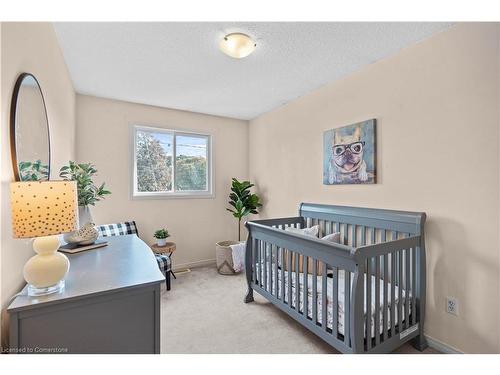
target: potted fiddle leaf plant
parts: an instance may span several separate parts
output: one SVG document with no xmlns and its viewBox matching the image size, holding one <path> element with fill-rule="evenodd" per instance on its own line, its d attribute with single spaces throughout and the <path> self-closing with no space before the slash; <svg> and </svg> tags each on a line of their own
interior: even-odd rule
<svg viewBox="0 0 500 375">
<path fill-rule="evenodd" d="M 259 196 L 255 194 L 252 194 L 250 190 L 254 185 L 247 181 L 240 182 L 235 177 L 232 180 L 231 192 L 229 196 L 229 204 L 233 207 L 225 209 L 230 212 L 231 212 L 238 221 L 238 241 L 241 241 L 241 222 L 243 218 L 251 213 L 254 214 L 258 214 L 258 210 L 262 205 Z"/>
<path fill-rule="evenodd" d="M 79 222 L 80 230 L 84 227 L 92 227 L 94 226 L 91 212 L 89 206 L 94 206 L 99 201 L 105 198 L 105 196 L 112 193 L 106 189 L 104 181 L 101 185 L 96 185 L 93 180 L 93 177 L 97 174 L 97 170 L 93 164 L 89 163 L 76 163 L 72 161 L 69 161 L 68 165 L 63 166 L 60 170 L 59 176 L 64 180 L 69 181 L 76 181 L 77 187 Z M 75 236 L 79 231 L 64 234 L 64 239 L 66 242 L 73 243 L 78 242 L 79 236 Z M 95 234 L 92 230 L 91 232 Z"/>
<path fill-rule="evenodd" d="M 229 275 L 237 273 L 234 268 L 231 246 L 241 243 L 241 223 L 242 219 L 250 214 L 258 214 L 258 209 L 262 206 L 258 195 L 251 193 L 251 188 L 255 185 L 248 181 L 239 181 L 233 177 L 231 187 L 231 192 L 229 196 L 229 202 L 230 208 L 225 208 L 237 219 L 238 227 L 238 241 L 221 241 L 216 244 L 216 259 L 218 272 L 222 274 Z"/>
<path fill-rule="evenodd" d="M 157 245 L 160 247 L 164 247 L 166 244 L 166 239 L 171 236 L 166 228 L 162 228 L 155 231 L 153 235 L 157 240 Z"/>
</svg>

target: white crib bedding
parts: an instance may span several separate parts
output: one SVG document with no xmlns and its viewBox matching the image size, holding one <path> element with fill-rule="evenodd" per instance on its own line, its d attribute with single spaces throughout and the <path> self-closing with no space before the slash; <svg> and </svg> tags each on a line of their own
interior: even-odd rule
<svg viewBox="0 0 500 375">
<path fill-rule="evenodd" d="M 345 314 L 344 304 L 345 298 L 344 294 L 345 278 L 345 270 L 339 270 L 338 275 L 338 332 L 344 336 Z M 332 329 L 333 323 L 333 277 L 327 277 L 327 327 Z M 371 313 L 371 337 L 375 337 L 375 299 L 376 281 L 374 276 L 372 276 L 371 289 L 372 300 Z M 317 321 L 322 322 L 322 276 L 317 276 Z M 383 312 L 384 290 L 384 282 L 381 278 L 379 286 L 380 300 L 379 313 L 380 319 L 379 321 L 380 333 L 383 333 Z M 313 276 L 308 273 L 307 288 L 308 303 L 307 312 L 308 317 L 312 319 L 312 284 Z M 299 274 L 299 310 L 302 314 L 304 305 L 303 297 L 304 279 L 304 275 L 301 271 Z M 296 304 L 296 277 L 295 272 L 291 272 L 292 284 L 292 307 L 295 308 Z M 391 301 L 391 283 L 388 283 L 388 294 L 387 307 L 388 327 L 391 327 L 390 313 Z M 397 308 L 399 293 L 399 288 L 395 285 L 395 325 L 399 321 Z M 406 294 L 404 288 L 402 291 L 402 316 L 404 322 L 405 312 L 405 306 Z M 285 271 L 285 300 L 288 304 L 288 271 Z M 278 269 L 278 297 L 281 297 L 281 269 Z M 272 273 L 272 294 L 276 296 L 275 289 L 275 270 L 273 266 Z M 269 286 L 270 280 L 268 271 L 266 283 L 268 292 L 270 290 Z M 366 314 L 367 310 L 365 301 L 364 310 L 365 314 L 364 326 L 366 326 Z M 409 309 L 409 313 L 411 313 L 411 294 L 410 292 Z M 364 285 L 366 285 L 366 275 L 365 273 Z M 353 280 L 351 276 L 351 289 Z M 266 270 L 269 271 L 269 265 Z"/>
</svg>

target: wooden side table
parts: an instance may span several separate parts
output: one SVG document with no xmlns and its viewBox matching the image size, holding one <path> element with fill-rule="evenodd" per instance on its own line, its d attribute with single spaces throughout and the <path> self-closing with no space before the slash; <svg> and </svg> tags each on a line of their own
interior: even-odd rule
<svg viewBox="0 0 500 375">
<path fill-rule="evenodd" d="M 173 242 L 166 242 L 166 245 L 164 246 L 159 246 L 156 244 L 152 244 L 151 247 L 153 251 L 154 252 L 160 254 L 168 254 L 170 257 L 174 251 L 175 253 L 176 248 L 176 244 Z"/>
<path fill-rule="evenodd" d="M 166 242 L 165 246 L 159 246 L 156 244 L 149 245 L 154 253 L 161 254 L 167 254 L 170 259 L 174 251 L 175 252 L 176 248 L 176 244 L 173 242 Z M 170 272 L 174 278 L 175 279 L 177 278 L 176 277 L 175 273 L 171 270 Z"/>
</svg>

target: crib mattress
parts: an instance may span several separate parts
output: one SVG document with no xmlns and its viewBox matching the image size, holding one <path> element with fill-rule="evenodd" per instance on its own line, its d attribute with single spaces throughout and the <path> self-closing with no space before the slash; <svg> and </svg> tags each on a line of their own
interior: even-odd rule
<svg viewBox="0 0 500 375">
<path fill-rule="evenodd" d="M 338 275 L 338 332 L 343 336 L 345 332 L 345 312 L 344 305 L 345 297 L 344 293 L 345 287 L 345 270 L 339 270 Z M 366 332 L 366 314 L 371 312 L 371 337 L 375 337 L 375 299 L 376 281 L 374 276 L 371 276 L 371 287 L 372 303 L 371 309 L 367 309 L 366 302 L 364 308 L 365 319 L 364 320 L 364 332 Z M 327 277 L 327 327 L 332 329 L 333 325 L 333 277 Z M 322 276 L 316 276 L 317 294 L 317 321 L 322 322 Z M 312 319 L 312 295 L 313 275 L 307 273 L 307 316 Z M 379 317 L 379 332 L 383 333 L 383 321 L 384 281 L 380 279 L 379 288 L 380 294 Z M 302 314 L 304 310 L 303 292 L 304 288 L 304 272 L 299 273 L 299 310 Z M 291 271 L 292 287 L 292 296 L 291 307 L 296 308 L 296 273 Z M 392 303 L 391 298 L 391 283 L 388 283 L 387 315 L 388 319 L 388 327 L 391 327 L 390 309 Z M 272 272 L 272 284 L 270 289 L 269 271 L 266 282 L 268 291 L 272 289 L 272 294 L 276 295 L 274 280 L 276 276 L 274 266 Z M 399 301 L 399 289 L 397 285 L 395 287 L 395 325 L 399 321 L 397 305 Z M 288 304 L 289 297 L 288 294 L 289 273 L 285 270 L 285 300 Z M 402 291 L 402 316 L 404 322 L 406 295 L 404 288 Z M 282 278 L 280 269 L 278 269 L 278 296 L 281 296 Z M 411 292 L 409 298 L 409 313 L 411 313 Z M 352 288 L 353 279 L 351 276 L 351 290 Z M 366 275 L 365 273 L 364 285 L 366 285 Z"/>
</svg>

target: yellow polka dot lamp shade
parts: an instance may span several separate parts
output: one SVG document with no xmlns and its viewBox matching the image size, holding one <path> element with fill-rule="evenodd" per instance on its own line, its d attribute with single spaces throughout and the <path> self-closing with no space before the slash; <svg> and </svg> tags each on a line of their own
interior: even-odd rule
<svg viewBox="0 0 500 375">
<path fill-rule="evenodd" d="M 76 183 L 72 181 L 31 181 L 27 182 L 17 182 L 11 183 L 11 201 L 13 234 L 15 238 L 29 238 L 54 235 L 73 231 L 78 229 L 78 211 L 77 190 Z"/>
</svg>

